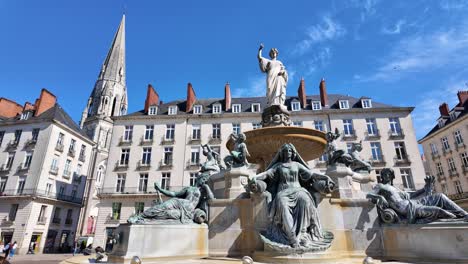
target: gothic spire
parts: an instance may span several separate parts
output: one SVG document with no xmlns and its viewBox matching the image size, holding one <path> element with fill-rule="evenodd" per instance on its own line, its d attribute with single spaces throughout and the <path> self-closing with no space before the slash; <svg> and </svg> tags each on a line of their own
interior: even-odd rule
<svg viewBox="0 0 468 264">
<path fill-rule="evenodd" d="M 126 70 L 125 67 L 125 14 L 124 14 L 121 21 L 118 29 L 114 37 L 111 47 L 103 64 L 99 78 L 101 80 L 109 80 L 117 82 L 120 82 L 125 85 Z"/>
</svg>

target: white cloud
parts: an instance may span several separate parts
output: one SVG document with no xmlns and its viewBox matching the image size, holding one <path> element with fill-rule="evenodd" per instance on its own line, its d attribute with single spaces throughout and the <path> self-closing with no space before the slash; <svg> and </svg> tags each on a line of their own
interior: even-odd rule
<svg viewBox="0 0 468 264">
<path fill-rule="evenodd" d="M 436 124 L 436 119 L 440 116 L 439 109 L 439 105 L 444 102 L 448 103 L 450 109 L 454 107 L 458 102 L 458 98 L 456 94 L 458 90 L 463 90 L 465 86 L 464 81 L 454 81 L 450 83 L 445 87 L 431 91 L 421 95 L 418 99 L 419 100 L 412 115 L 414 122 L 414 126 L 416 130 L 417 138 L 419 139 L 426 135 Z"/>
<path fill-rule="evenodd" d="M 441 0 L 440 3 L 441 8 L 447 10 L 456 10 L 468 8 L 468 0 Z"/>
<path fill-rule="evenodd" d="M 306 76 L 311 74 L 317 70 L 318 69 L 327 66 L 330 62 L 332 55 L 331 51 L 329 47 L 323 47 L 318 50 L 314 55 L 310 56 L 311 58 L 308 62 L 306 66 L 305 74 Z"/>
<path fill-rule="evenodd" d="M 357 8 L 361 10 L 360 12 L 360 16 L 361 22 L 363 22 L 376 13 L 376 7 L 378 3 L 381 0 L 351 0 L 350 2 L 352 6 Z"/>
<path fill-rule="evenodd" d="M 262 75 L 261 77 L 252 78 L 249 83 L 248 87 L 242 88 L 238 88 L 234 89 L 232 97 L 256 97 L 265 96 L 266 92 L 266 76 Z"/>
<path fill-rule="evenodd" d="M 306 38 L 299 42 L 293 50 L 292 53 L 295 55 L 300 55 L 306 53 L 310 48 L 313 44 L 320 43 L 331 40 L 336 39 L 345 35 L 346 31 L 338 22 L 333 20 L 330 16 L 322 16 L 321 22 L 308 28 L 306 32 Z"/>
<path fill-rule="evenodd" d="M 402 26 L 406 24 L 406 21 L 404 20 L 398 20 L 396 24 L 392 27 L 391 28 L 387 28 L 385 27 L 381 30 L 383 34 L 387 34 L 391 35 L 395 34 L 399 34 L 401 31 Z"/>
<path fill-rule="evenodd" d="M 361 79 L 365 81 L 386 80 L 394 80 L 400 78 L 403 74 L 420 72 L 442 68 L 447 66 L 465 68 L 468 57 L 468 26 L 465 24 L 459 28 L 443 32 L 439 32 L 423 35 L 415 35 L 401 40 L 394 46 L 388 55 L 383 58 L 384 63 L 372 74 L 369 77 Z"/>
</svg>

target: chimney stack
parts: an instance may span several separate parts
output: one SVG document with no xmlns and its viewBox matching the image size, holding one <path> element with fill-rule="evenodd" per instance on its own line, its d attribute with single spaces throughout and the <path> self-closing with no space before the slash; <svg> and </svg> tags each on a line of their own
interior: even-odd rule
<svg viewBox="0 0 468 264">
<path fill-rule="evenodd" d="M 448 104 L 444 102 L 444 103 L 439 106 L 439 109 L 441 116 L 449 116 L 449 109 Z"/>
<path fill-rule="evenodd" d="M 0 98 L 0 116 L 11 118 L 16 116 L 22 112 L 23 107 L 17 103 L 4 97 Z"/>
<path fill-rule="evenodd" d="M 56 102 L 56 96 L 51 93 L 47 89 L 43 88 L 41 91 L 40 97 L 36 101 L 35 107 L 36 109 L 34 116 L 38 116 L 44 112 L 55 106 Z"/>
<path fill-rule="evenodd" d="M 193 88 L 191 83 L 188 83 L 187 88 L 186 108 L 185 112 L 186 111 L 187 113 L 191 111 L 192 111 L 193 106 L 196 100 L 196 96 Z"/>
<path fill-rule="evenodd" d="M 225 111 L 227 111 L 231 109 L 231 97 L 230 84 L 227 82 L 225 85 L 225 95 L 224 99 L 225 107 Z"/>
<path fill-rule="evenodd" d="M 26 102 L 23 107 L 23 112 L 26 111 L 33 110 L 31 111 L 35 110 L 35 106 L 30 103 L 31 102 Z"/>
<path fill-rule="evenodd" d="M 150 106 L 159 104 L 159 96 L 157 92 L 156 92 L 151 84 L 148 84 L 146 100 L 145 101 L 145 105 L 144 109 L 145 113 L 148 113 L 149 109 Z"/>
<path fill-rule="evenodd" d="M 301 78 L 300 84 L 298 90 L 298 97 L 303 109 L 307 108 L 306 107 L 307 102 L 306 97 L 305 83 L 304 78 Z"/>
<path fill-rule="evenodd" d="M 321 103 L 322 107 L 328 106 L 329 105 L 327 92 L 326 90 L 326 86 L 324 78 L 322 78 L 319 86 L 320 90 L 320 95 Z"/>
<path fill-rule="evenodd" d="M 464 90 L 466 91 L 458 91 L 457 95 L 459 99 L 459 106 L 463 106 L 463 105 L 466 101 L 468 98 L 468 90 Z"/>
</svg>

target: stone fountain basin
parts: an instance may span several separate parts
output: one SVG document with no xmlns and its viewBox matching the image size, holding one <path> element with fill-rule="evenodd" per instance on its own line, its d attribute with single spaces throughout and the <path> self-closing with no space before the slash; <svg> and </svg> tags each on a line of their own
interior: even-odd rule
<svg viewBox="0 0 468 264">
<path fill-rule="evenodd" d="M 261 128 L 244 132 L 247 138 L 246 142 L 250 155 L 248 159 L 249 162 L 258 164 L 262 167 L 266 167 L 274 157 L 282 145 L 286 143 L 292 143 L 301 156 L 306 162 L 320 157 L 323 153 L 327 142 L 326 141 L 325 133 L 318 130 L 300 127 L 288 126 L 276 126 L 274 127 L 269 127 Z M 231 138 L 226 144 L 226 147 L 231 151 L 234 147 L 234 142 Z"/>
</svg>

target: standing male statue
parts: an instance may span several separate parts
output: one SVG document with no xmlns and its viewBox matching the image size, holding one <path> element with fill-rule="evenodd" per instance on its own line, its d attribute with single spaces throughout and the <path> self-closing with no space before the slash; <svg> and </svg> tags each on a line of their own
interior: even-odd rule
<svg viewBox="0 0 468 264">
<path fill-rule="evenodd" d="M 284 66 L 281 61 L 277 60 L 278 52 L 277 48 L 272 48 L 269 53 L 271 60 L 262 57 L 262 51 L 265 45 L 261 44 L 258 51 L 258 57 L 260 69 L 262 72 L 267 73 L 267 77 L 266 81 L 267 87 L 266 95 L 267 101 L 267 106 L 278 105 L 282 106 L 285 104 L 286 94 L 286 88 L 288 79 L 288 75 L 286 70 Z"/>
</svg>

